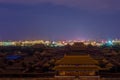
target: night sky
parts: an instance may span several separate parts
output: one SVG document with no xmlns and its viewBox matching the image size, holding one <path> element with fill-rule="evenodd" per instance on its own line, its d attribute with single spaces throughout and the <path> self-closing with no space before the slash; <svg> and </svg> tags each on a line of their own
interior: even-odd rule
<svg viewBox="0 0 120 80">
<path fill-rule="evenodd" d="M 54 40 L 67 40 L 72 39 L 70 40 L 77 39 L 109 39 L 120 38 L 120 0 L 0 0 L 0 40 L 25 40 L 29 39 L 33 40 L 35 39 Z"/>
</svg>

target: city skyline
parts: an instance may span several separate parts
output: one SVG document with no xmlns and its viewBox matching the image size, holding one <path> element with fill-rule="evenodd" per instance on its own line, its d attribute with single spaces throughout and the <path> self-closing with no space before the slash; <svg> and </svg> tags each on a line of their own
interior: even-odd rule
<svg viewBox="0 0 120 80">
<path fill-rule="evenodd" d="M 120 24 L 119 22 L 120 20 L 120 4 L 119 6 L 120 1 L 118 0 L 70 0 L 28 0 L 22 0 L 18 1 L 14 0 L 0 0 L 0 40 L 25 40 L 29 39 L 33 40 L 37 39 L 52 40 L 60 40 L 87 39 L 94 39 L 92 40 L 101 39 L 111 39 L 120 38 L 119 34 L 120 34 L 119 28 Z"/>
</svg>

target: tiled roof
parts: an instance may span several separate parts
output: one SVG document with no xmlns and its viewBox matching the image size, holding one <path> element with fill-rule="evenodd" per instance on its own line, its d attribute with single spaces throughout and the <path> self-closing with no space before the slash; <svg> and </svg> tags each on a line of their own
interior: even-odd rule
<svg viewBox="0 0 120 80">
<path fill-rule="evenodd" d="M 71 67 L 72 66 L 62 66 L 64 67 L 60 66 L 57 66 L 53 69 L 56 70 L 66 70 L 70 71 L 75 70 L 73 71 L 77 70 L 75 71 L 84 70 L 95 70 L 96 71 L 101 69 L 101 68 L 97 66 L 91 67 L 85 67 L 77 66 L 79 67 L 75 66 Z"/>
<path fill-rule="evenodd" d="M 93 65 L 91 64 L 95 65 L 93 64 L 98 64 L 98 62 L 88 55 L 79 55 L 73 56 L 75 55 L 69 56 L 68 55 L 64 56 L 61 60 L 59 60 L 55 63 L 57 64 L 61 65 L 59 64 L 64 65 L 68 64 L 73 65 L 77 64 L 84 65 Z"/>
</svg>

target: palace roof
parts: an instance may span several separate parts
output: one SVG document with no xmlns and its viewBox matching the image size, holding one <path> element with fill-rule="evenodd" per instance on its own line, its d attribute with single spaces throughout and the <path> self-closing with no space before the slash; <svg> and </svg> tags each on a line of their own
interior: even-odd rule
<svg viewBox="0 0 120 80">
<path fill-rule="evenodd" d="M 77 66 L 56 66 L 55 65 L 54 70 L 60 70 L 58 71 L 62 70 L 69 71 L 75 70 L 73 71 L 85 71 L 88 70 L 86 71 L 92 70 L 97 71 L 101 69 L 99 66 L 95 66 L 91 67 L 89 66 L 85 67 Z"/>
<path fill-rule="evenodd" d="M 56 64 L 61 65 L 94 65 L 98 64 L 98 61 L 94 60 L 93 58 L 88 55 L 65 55 L 62 59 L 57 61 Z"/>
</svg>

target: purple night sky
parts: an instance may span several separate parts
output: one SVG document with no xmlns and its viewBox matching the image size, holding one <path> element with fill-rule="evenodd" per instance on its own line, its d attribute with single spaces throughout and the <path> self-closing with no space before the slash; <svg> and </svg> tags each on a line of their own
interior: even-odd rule
<svg viewBox="0 0 120 80">
<path fill-rule="evenodd" d="M 120 38 L 120 0 L 0 0 L 0 40 L 14 40 L 37 39 L 54 40 L 83 39 L 107 39 Z"/>
</svg>

